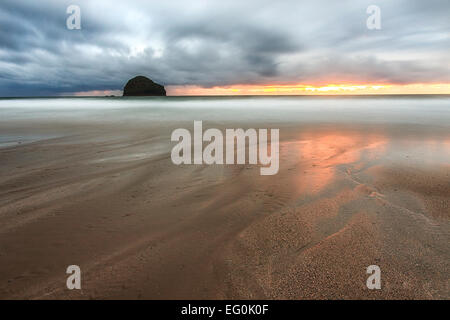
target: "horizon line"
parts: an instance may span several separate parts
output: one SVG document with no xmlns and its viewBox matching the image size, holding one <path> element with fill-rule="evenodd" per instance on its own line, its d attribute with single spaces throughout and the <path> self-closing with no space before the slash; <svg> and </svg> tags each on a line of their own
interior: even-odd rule
<svg viewBox="0 0 450 320">
<path fill-rule="evenodd" d="M 372 97 L 381 96 L 450 96 L 450 93 L 358 93 L 353 93 L 327 94 L 321 93 L 323 94 L 213 94 L 197 95 L 193 94 L 187 95 L 177 95 L 155 96 L 134 96 L 112 95 L 55 95 L 33 96 L 0 96 L 0 99 L 9 99 L 32 98 L 124 98 L 128 99 L 133 98 L 150 98 L 185 97 L 343 97 L 374 96 Z"/>
</svg>

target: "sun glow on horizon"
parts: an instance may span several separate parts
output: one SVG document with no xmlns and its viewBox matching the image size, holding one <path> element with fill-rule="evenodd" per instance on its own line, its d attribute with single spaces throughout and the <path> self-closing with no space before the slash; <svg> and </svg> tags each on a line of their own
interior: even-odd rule
<svg viewBox="0 0 450 320">
<path fill-rule="evenodd" d="M 404 85 L 392 84 L 338 84 L 316 85 L 294 84 L 296 85 L 237 85 L 206 88 L 192 85 L 186 86 L 167 86 L 168 95 L 180 95 L 330 95 L 385 94 L 450 94 L 450 84 L 408 84 Z"/>
</svg>

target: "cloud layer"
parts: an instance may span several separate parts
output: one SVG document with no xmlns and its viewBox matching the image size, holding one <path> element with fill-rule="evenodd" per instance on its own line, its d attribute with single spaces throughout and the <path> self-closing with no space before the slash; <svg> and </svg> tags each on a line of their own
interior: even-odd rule
<svg viewBox="0 0 450 320">
<path fill-rule="evenodd" d="M 348 82 L 355 83 L 450 83 L 450 23 L 448 17 L 450 2 L 446 0 L 417 0 L 353 1 L 349 0 L 285 1 L 196 1 L 114 1 L 3 0 L 0 4 L 0 96 L 44 95 L 65 94 L 95 90 L 120 90 L 128 78 L 141 73 L 164 85 L 196 85 L 206 87 L 246 84 L 319 84 Z M 373 3 L 381 8 L 381 30 L 368 30 L 366 26 L 366 8 Z M 68 30 L 66 26 L 66 9 L 73 3 L 81 8 L 81 30 Z"/>
</svg>

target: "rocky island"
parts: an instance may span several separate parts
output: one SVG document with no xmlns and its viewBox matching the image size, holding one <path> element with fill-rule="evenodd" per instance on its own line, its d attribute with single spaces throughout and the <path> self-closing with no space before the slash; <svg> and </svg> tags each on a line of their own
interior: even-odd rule
<svg viewBox="0 0 450 320">
<path fill-rule="evenodd" d="M 123 96 L 166 96 L 166 92 L 164 86 L 161 85 L 154 82 L 150 79 L 144 76 L 136 76 L 128 81 L 123 90 Z"/>
</svg>

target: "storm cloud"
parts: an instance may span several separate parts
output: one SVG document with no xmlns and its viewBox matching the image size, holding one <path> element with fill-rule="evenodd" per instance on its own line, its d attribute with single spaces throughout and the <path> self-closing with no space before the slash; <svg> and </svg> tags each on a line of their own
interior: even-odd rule
<svg viewBox="0 0 450 320">
<path fill-rule="evenodd" d="M 450 83 L 450 23 L 448 17 L 450 2 L 446 0 L 417 0 L 353 1 L 349 0 L 285 1 L 170 1 L 111 1 L 3 0 L 0 4 L 0 96 L 51 95 L 96 90 L 121 90 L 127 79 L 138 74 L 143 74 L 164 85 L 194 85 L 206 87 L 246 84 L 317 84 L 332 81 L 347 81 L 355 83 Z M 81 8 L 81 30 L 70 30 L 66 27 L 67 7 L 73 3 Z M 373 4 L 381 8 L 381 30 L 370 30 L 366 27 L 367 7 Z"/>
</svg>

